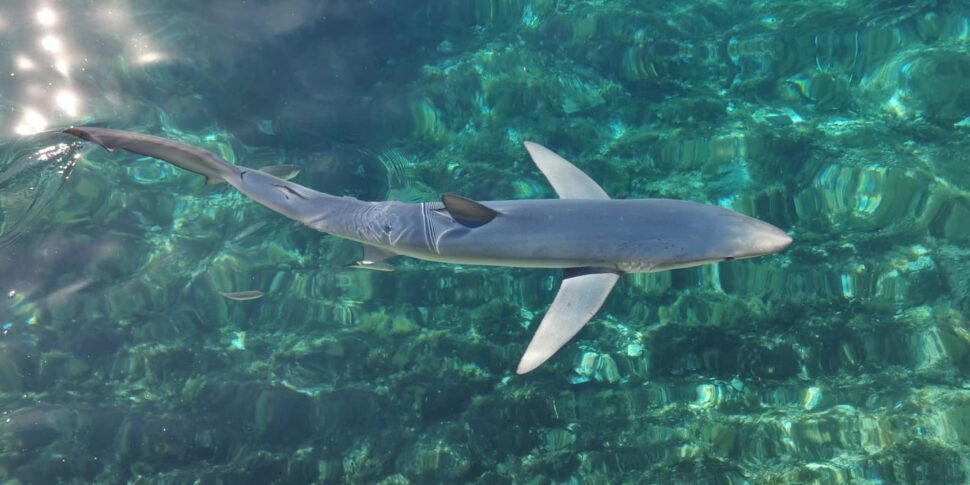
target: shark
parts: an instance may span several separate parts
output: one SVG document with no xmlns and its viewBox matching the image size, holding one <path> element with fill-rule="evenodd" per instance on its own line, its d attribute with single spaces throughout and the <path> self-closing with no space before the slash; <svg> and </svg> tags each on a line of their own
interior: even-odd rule
<svg viewBox="0 0 970 485">
<path fill-rule="evenodd" d="M 208 184 L 226 183 L 255 202 L 319 231 L 362 244 L 363 256 L 353 267 L 386 271 L 393 269 L 387 260 L 398 255 L 451 264 L 557 269 L 564 271 L 562 283 L 515 369 L 518 374 L 530 373 L 551 358 L 577 334 L 600 309 L 622 274 L 649 273 L 755 257 L 782 251 L 792 244 L 792 237 L 776 226 L 720 206 L 675 199 L 613 199 L 583 171 L 551 150 L 531 141 L 523 145 L 559 198 L 481 201 L 445 192 L 439 200 L 417 203 L 390 201 L 373 202 L 318 192 L 263 170 L 232 164 L 204 149 L 157 136 L 104 128 L 83 126 L 66 129 L 64 133 L 92 142 L 110 151 L 122 150 L 160 160 L 205 177 Z"/>
</svg>

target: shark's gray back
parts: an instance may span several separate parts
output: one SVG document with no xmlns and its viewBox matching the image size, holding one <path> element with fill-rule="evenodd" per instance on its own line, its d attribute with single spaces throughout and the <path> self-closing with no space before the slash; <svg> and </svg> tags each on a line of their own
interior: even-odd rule
<svg viewBox="0 0 970 485">
<path fill-rule="evenodd" d="M 742 240 L 752 227 L 763 231 L 764 223 L 723 208 L 686 201 L 663 199 L 592 200 L 570 199 L 533 199 L 529 200 L 489 201 L 481 203 L 501 213 L 495 219 L 478 227 L 470 227 L 454 220 L 441 203 L 399 204 L 385 210 L 389 230 L 386 239 L 397 253 L 439 261 L 526 267 L 604 267 L 630 272 L 648 272 L 674 267 L 687 259 L 708 262 L 726 258 L 735 248 L 731 241 L 750 243 Z"/>
<path fill-rule="evenodd" d="M 104 146 L 156 157 L 206 177 L 209 183 L 226 182 L 261 205 L 314 228 L 363 243 L 363 256 L 353 267 L 385 271 L 394 269 L 384 261 L 399 254 L 441 262 L 528 267 L 565 268 L 563 284 L 515 370 L 520 374 L 532 371 L 563 347 L 597 312 L 623 272 L 650 272 L 772 253 L 786 248 L 793 240 L 777 227 L 720 207 L 668 199 L 611 200 L 607 193 L 577 167 L 545 147 L 526 141 L 525 146 L 540 170 L 545 174 L 561 199 L 478 202 L 451 194 L 443 195 L 440 203 L 365 202 L 318 192 L 279 177 L 274 172 L 231 165 L 211 152 L 157 137 L 101 128 L 77 127 L 64 132 Z"/>
</svg>

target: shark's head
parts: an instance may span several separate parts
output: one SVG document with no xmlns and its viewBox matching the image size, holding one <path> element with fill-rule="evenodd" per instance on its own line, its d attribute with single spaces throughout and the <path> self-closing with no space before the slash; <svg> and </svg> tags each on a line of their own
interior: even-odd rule
<svg viewBox="0 0 970 485">
<path fill-rule="evenodd" d="M 770 254 L 784 250 L 792 244 L 792 238 L 782 230 L 771 224 L 722 208 L 711 227 L 713 234 L 718 242 L 709 246 L 710 254 L 708 255 L 711 261 L 743 259 Z"/>
<path fill-rule="evenodd" d="M 642 271 L 653 272 L 756 257 L 781 251 L 791 245 L 793 239 L 782 230 L 768 223 L 738 213 L 722 207 L 677 201 L 665 202 L 668 206 L 676 208 L 678 217 L 669 219 L 668 225 L 662 229 L 651 228 L 642 248 L 643 259 L 632 263 L 629 271 L 637 272 Z"/>
<path fill-rule="evenodd" d="M 739 242 L 734 254 L 728 258 L 735 259 L 741 259 L 769 254 L 781 251 L 787 248 L 792 244 L 793 240 L 789 235 L 780 229 L 768 223 L 752 219 L 751 222 L 743 235 L 739 236 Z"/>
</svg>

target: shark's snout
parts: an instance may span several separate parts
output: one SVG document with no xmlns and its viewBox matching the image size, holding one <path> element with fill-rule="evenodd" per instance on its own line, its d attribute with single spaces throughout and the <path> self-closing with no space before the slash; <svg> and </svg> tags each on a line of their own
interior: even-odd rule
<svg viewBox="0 0 970 485">
<path fill-rule="evenodd" d="M 762 247 L 766 252 L 774 252 L 783 250 L 792 244 L 793 240 L 786 232 L 771 224 L 756 219 L 756 228 L 752 233 L 758 243 L 758 246 Z"/>
<path fill-rule="evenodd" d="M 742 257 L 750 257 L 769 254 L 781 251 L 789 247 L 793 241 L 792 237 L 782 230 L 770 224 L 760 221 L 755 220 L 755 226 L 749 230 L 749 248 Z"/>
<path fill-rule="evenodd" d="M 770 243 L 775 248 L 774 251 L 781 251 L 788 248 L 792 244 L 793 240 L 788 234 L 782 232 L 782 233 L 776 236 L 772 237 Z"/>
</svg>

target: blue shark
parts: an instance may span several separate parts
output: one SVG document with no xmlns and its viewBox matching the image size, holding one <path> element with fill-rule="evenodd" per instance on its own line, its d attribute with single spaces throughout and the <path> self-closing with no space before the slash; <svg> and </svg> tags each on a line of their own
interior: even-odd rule
<svg viewBox="0 0 970 485">
<path fill-rule="evenodd" d="M 201 148 L 150 135 L 93 127 L 74 127 L 63 131 L 112 151 L 118 149 L 158 159 L 203 176 L 209 184 L 225 182 L 259 204 L 314 229 L 360 243 L 365 250 L 356 267 L 379 270 L 392 270 L 387 260 L 398 255 L 452 264 L 562 269 L 565 275 L 559 290 L 521 358 L 516 373 L 523 374 L 538 368 L 574 337 L 598 311 L 621 276 L 628 273 L 648 273 L 754 257 L 782 251 L 792 243 L 792 238 L 776 226 L 719 206 L 669 199 L 612 199 L 596 182 L 567 160 L 539 144 L 525 141 L 525 148 L 558 195 L 557 199 L 478 201 L 452 194 L 443 194 L 438 202 L 408 203 L 393 201 L 370 202 L 318 192 L 262 170 L 234 165 Z"/>
</svg>

